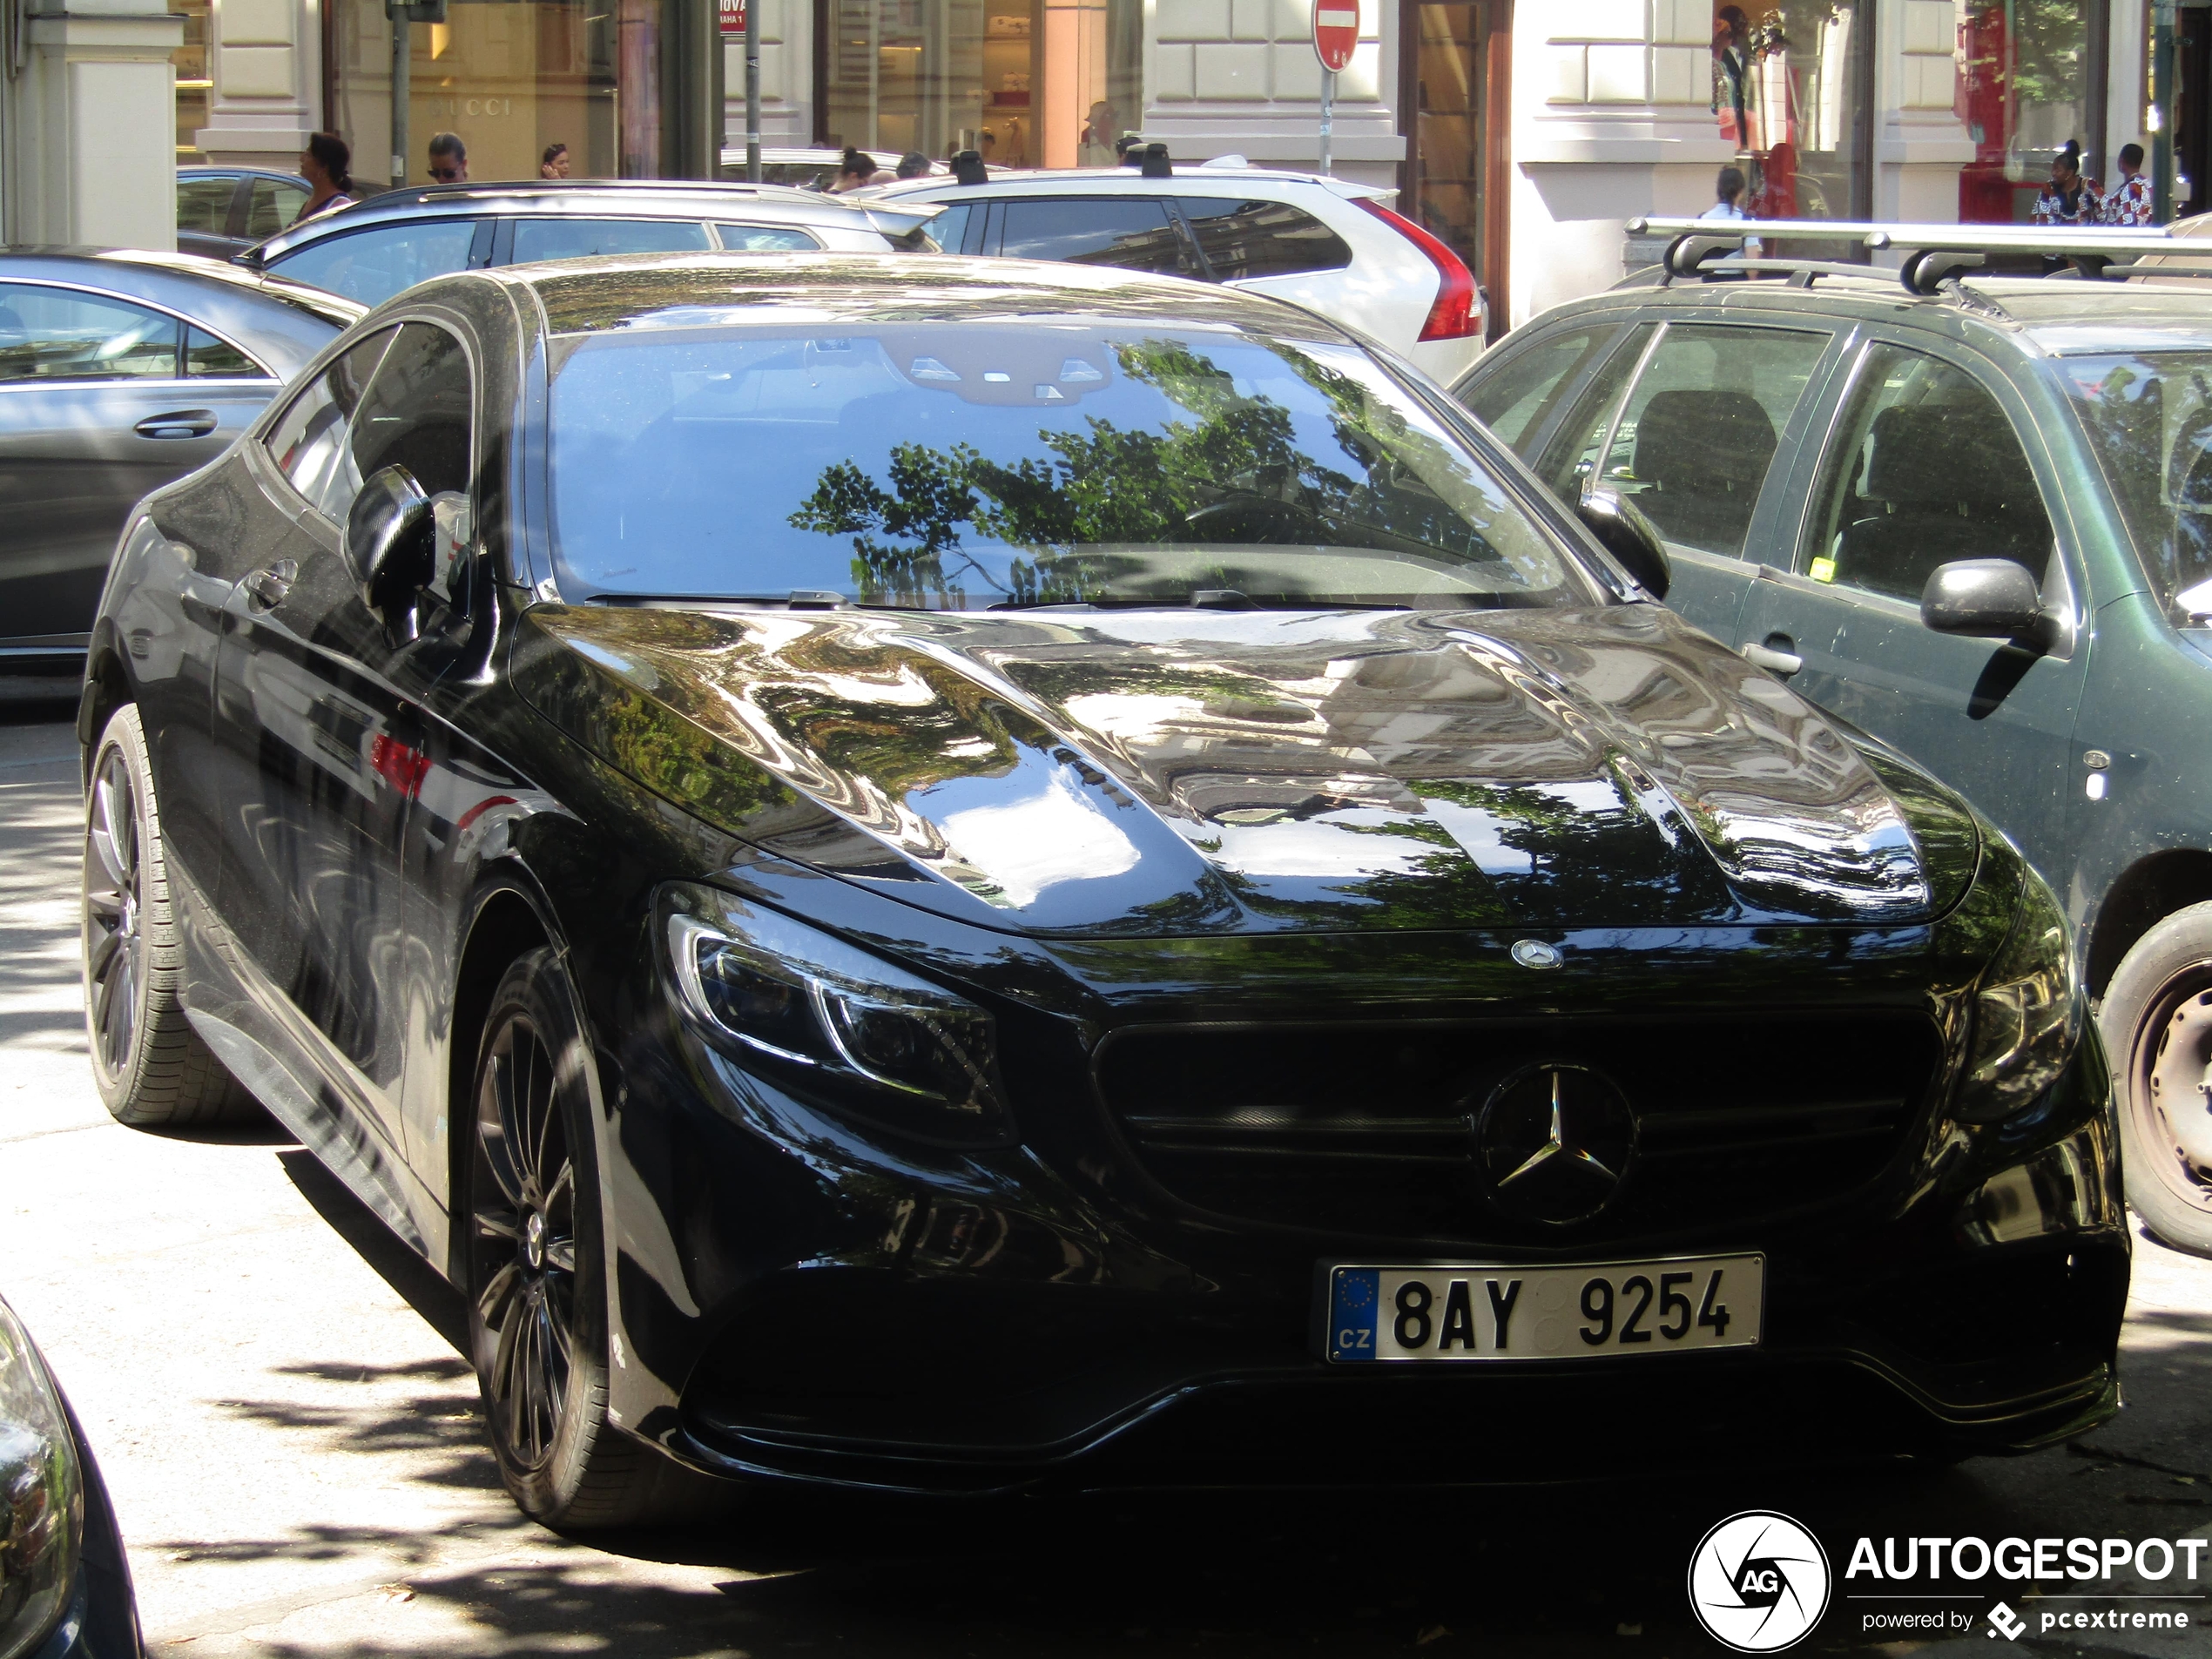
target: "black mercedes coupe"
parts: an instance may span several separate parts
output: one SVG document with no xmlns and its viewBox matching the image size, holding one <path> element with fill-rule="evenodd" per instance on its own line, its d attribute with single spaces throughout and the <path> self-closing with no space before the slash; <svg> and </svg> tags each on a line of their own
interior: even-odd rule
<svg viewBox="0 0 2212 1659">
<path fill-rule="evenodd" d="M 605 1527 L 692 1511 L 738 1475 L 943 1493 L 1042 1486 L 1511 1482 L 1737 1461 L 2018 1450 L 2079 1432 L 2111 1413 L 2128 1258 L 2106 1076 L 2053 894 L 1960 799 L 1654 604 L 1666 566 L 1635 510 L 1600 494 L 1574 515 L 1432 385 L 1315 316 L 1263 298 L 1115 271 L 930 257 L 673 255 L 474 271 L 419 286 L 346 333 L 219 463 L 148 498 L 127 525 L 98 619 L 79 721 L 90 786 L 84 919 L 94 1068 L 118 1117 L 152 1126 L 266 1108 L 465 1292 L 494 1447 L 518 1503 L 549 1523 Z"/>
</svg>

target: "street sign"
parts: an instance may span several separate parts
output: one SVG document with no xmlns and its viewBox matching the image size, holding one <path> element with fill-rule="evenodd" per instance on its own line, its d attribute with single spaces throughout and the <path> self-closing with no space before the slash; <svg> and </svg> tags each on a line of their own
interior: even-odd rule
<svg viewBox="0 0 2212 1659">
<path fill-rule="evenodd" d="M 1315 51 L 1324 69 L 1332 73 L 1345 71 L 1353 57 L 1359 37 L 1358 0 L 1312 0 L 1312 32 Z"/>
<path fill-rule="evenodd" d="M 745 32 L 746 0 L 719 0 L 719 34 L 725 37 L 741 37 Z"/>
</svg>

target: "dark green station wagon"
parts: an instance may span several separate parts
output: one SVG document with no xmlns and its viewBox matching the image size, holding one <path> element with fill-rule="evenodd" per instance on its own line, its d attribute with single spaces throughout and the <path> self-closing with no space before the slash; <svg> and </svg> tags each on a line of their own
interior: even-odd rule
<svg viewBox="0 0 2212 1659">
<path fill-rule="evenodd" d="M 1666 539 L 1673 568 L 1669 604 L 1817 703 L 1923 762 L 1996 819 L 2066 899 L 2114 1067 L 2131 1202 L 2154 1231 L 2175 1244 L 2212 1254 L 2212 285 L 1979 277 L 1916 295 L 1887 273 L 1818 267 L 1785 280 L 1725 276 L 1625 287 L 1550 311 L 1517 332 L 1453 389 L 1562 498 L 1605 484 L 1633 500 Z"/>
</svg>

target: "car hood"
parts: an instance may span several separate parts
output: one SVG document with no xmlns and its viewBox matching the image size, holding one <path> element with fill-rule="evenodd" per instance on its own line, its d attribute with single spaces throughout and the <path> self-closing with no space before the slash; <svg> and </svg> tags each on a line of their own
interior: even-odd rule
<svg viewBox="0 0 2212 1659">
<path fill-rule="evenodd" d="M 537 710 L 638 783 L 753 844 L 938 911 L 1001 929 L 1075 935 L 1513 926 L 1541 928 L 1795 922 L 1907 923 L 1946 909 L 1970 879 L 1979 840 L 1966 808 L 1897 760 L 1853 744 L 1791 691 L 1660 607 L 1439 613 L 1070 610 L 1011 614 L 541 605 L 526 613 L 512 662 L 516 686 Z"/>
</svg>

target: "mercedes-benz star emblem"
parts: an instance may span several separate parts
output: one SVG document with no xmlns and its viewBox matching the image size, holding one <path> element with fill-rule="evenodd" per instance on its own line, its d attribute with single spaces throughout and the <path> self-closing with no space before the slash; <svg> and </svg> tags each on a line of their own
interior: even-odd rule
<svg viewBox="0 0 2212 1659">
<path fill-rule="evenodd" d="M 1637 1149 L 1637 1120 L 1624 1095 L 1607 1076 L 1582 1066 L 1545 1062 L 1522 1068 L 1506 1077 L 1490 1095 L 1474 1122 L 1476 1159 L 1494 1204 L 1506 1215 L 1518 1220 L 1561 1224 L 1588 1220 L 1607 1208 L 1628 1176 Z"/>
<path fill-rule="evenodd" d="M 1546 941 L 1534 939 L 1521 939 L 1511 947 L 1510 954 L 1514 961 L 1523 967 L 1538 969 L 1555 968 L 1561 965 L 1562 954 L 1559 948 Z"/>
</svg>

